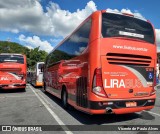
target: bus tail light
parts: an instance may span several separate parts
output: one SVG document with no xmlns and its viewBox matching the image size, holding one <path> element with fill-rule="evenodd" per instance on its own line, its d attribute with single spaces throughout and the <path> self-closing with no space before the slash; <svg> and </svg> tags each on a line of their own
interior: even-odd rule
<svg viewBox="0 0 160 134">
<path fill-rule="evenodd" d="M 102 75 L 101 68 L 96 68 L 94 74 L 93 83 L 92 90 L 94 94 L 95 92 L 95 94 L 100 96 L 103 97 L 107 97 L 103 87 Z"/>
<path fill-rule="evenodd" d="M 155 100 L 148 100 L 148 102 L 155 102 Z"/>
</svg>

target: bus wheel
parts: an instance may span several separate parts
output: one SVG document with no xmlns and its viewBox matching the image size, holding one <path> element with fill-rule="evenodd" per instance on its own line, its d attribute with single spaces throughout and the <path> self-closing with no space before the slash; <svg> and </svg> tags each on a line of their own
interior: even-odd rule
<svg viewBox="0 0 160 134">
<path fill-rule="evenodd" d="M 68 103 L 67 102 L 68 96 L 66 90 L 63 90 L 62 93 L 62 104 L 65 109 L 69 108 L 68 107 Z"/>
<path fill-rule="evenodd" d="M 46 92 L 46 87 L 45 82 L 43 86 L 44 92 Z"/>
</svg>

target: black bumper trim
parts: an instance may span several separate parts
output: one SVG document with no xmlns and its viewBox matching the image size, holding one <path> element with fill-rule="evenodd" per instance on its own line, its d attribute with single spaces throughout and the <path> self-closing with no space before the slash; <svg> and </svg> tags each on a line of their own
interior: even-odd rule
<svg viewBox="0 0 160 134">
<path fill-rule="evenodd" d="M 126 102 L 137 102 L 137 106 L 135 107 L 139 107 L 152 106 L 155 104 L 155 99 L 149 99 L 145 100 L 125 100 L 111 101 L 113 100 L 107 101 L 89 101 L 89 108 L 95 110 L 103 110 L 107 107 L 109 107 L 113 109 L 128 108 L 136 108 L 134 107 L 126 107 Z M 109 105 L 107 103 L 109 102 L 113 102 L 113 104 Z M 154 100 L 154 102 L 148 102 L 148 100 Z"/>
</svg>

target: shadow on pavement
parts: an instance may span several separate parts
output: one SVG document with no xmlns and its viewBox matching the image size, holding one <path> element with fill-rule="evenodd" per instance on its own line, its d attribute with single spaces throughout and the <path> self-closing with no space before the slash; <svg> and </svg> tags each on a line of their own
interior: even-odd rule
<svg viewBox="0 0 160 134">
<path fill-rule="evenodd" d="M 107 115 L 108 114 L 98 115 L 90 115 L 77 110 L 73 108 L 71 109 L 73 110 L 66 110 L 70 115 L 83 124 L 90 125 L 94 125 L 92 124 L 98 125 L 110 123 L 114 123 L 127 121 L 132 120 L 139 118 L 144 119 L 142 118 L 146 119 L 146 116 L 139 114 L 135 113 L 129 114 L 117 115 L 113 114 Z M 61 102 L 61 100 L 47 92 L 44 92 L 42 89 L 41 91 L 43 92 L 51 99 L 57 104 L 61 107 L 63 108 Z M 151 117 L 150 115 L 150 119 L 152 119 Z"/>
<path fill-rule="evenodd" d="M 13 93 L 22 93 L 27 92 L 23 89 L 5 89 L 7 90 L 0 89 L 0 94 Z"/>
<path fill-rule="evenodd" d="M 148 120 L 154 120 L 156 118 L 151 114 L 147 112 L 143 111 L 141 113 L 142 116 L 141 119 Z"/>
</svg>

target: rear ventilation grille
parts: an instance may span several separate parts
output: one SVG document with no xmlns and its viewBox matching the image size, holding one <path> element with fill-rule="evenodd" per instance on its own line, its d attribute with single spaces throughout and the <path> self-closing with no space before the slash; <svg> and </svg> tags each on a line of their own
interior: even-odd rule
<svg viewBox="0 0 160 134">
<path fill-rule="evenodd" d="M 128 54 L 112 53 L 107 53 L 106 57 L 107 56 L 108 63 L 111 64 L 125 65 L 129 65 L 142 66 L 149 66 L 151 62 L 151 57 L 149 56 L 138 55 Z"/>
</svg>

